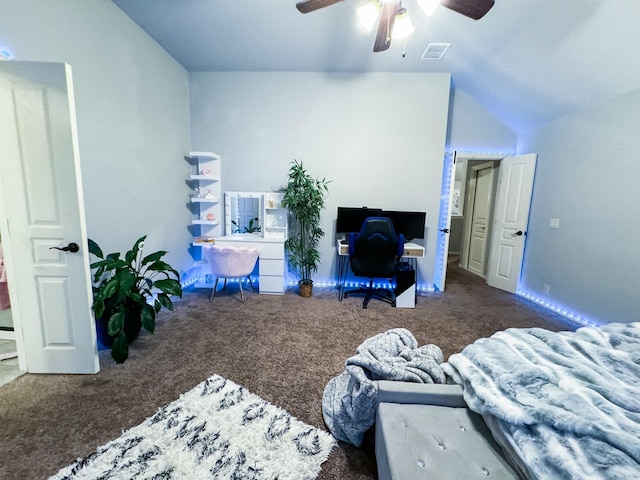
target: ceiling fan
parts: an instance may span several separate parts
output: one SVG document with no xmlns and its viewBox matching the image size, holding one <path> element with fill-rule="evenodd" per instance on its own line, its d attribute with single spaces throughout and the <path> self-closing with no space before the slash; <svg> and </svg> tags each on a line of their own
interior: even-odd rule
<svg viewBox="0 0 640 480">
<path fill-rule="evenodd" d="M 374 52 L 378 52 L 386 50 L 390 47 L 393 28 L 397 15 L 406 11 L 402 5 L 402 0 L 378 0 L 382 7 L 379 17 L 377 32 L 373 50 Z M 493 6 L 495 2 L 494 0 L 439 0 L 439 4 L 456 12 L 475 20 L 482 18 Z M 305 14 L 340 2 L 345 0 L 304 0 L 297 2 L 296 7 L 300 12 Z"/>
</svg>

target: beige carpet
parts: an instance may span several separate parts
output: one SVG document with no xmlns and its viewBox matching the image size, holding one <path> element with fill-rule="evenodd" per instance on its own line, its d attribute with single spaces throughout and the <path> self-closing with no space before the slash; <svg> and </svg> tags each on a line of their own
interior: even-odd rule
<svg viewBox="0 0 640 480">
<path fill-rule="evenodd" d="M 102 372 L 92 376 L 26 374 L 0 389 L 0 479 L 45 479 L 80 456 L 85 456 L 151 415 L 162 405 L 172 401 L 211 375 L 218 374 L 239 384 L 306 423 L 322 428 L 321 397 L 326 382 L 342 371 L 344 361 L 364 339 L 391 328 L 403 326 L 412 332 L 420 344 L 435 343 L 441 347 L 446 358 L 476 339 L 506 328 L 539 326 L 555 330 L 572 330 L 578 327 L 520 298 L 486 286 L 483 280 L 451 266 L 448 276 L 446 293 L 418 297 L 416 309 L 395 309 L 382 302 L 372 301 L 366 311 L 361 308 L 361 299 L 353 296 L 339 303 L 335 289 L 315 289 L 313 298 L 303 299 L 292 289 L 283 296 L 246 294 L 246 304 L 240 303 L 238 290 L 234 286 L 208 303 L 209 291 L 188 290 L 173 312 L 162 313 L 154 335 L 144 332 L 131 347 L 129 361 L 116 367 L 107 351 L 101 352 Z M 370 434 L 360 449 L 340 443 L 324 464 L 319 479 L 376 479 L 376 469 L 372 438 Z"/>
</svg>

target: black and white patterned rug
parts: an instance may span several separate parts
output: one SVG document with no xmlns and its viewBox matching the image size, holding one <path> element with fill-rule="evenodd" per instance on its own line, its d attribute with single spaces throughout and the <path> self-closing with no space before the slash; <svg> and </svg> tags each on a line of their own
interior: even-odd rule
<svg viewBox="0 0 640 480">
<path fill-rule="evenodd" d="M 78 479 L 136 479 L 140 480 L 181 479 L 288 480 L 316 479 L 336 440 L 328 433 L 299 421 L 282 409 L 267 402 L 244 388 L 215 374 L 160 410 L 141 424 L 125 432 L 117 439 L 99 448 L 92 454 L 60 470 L 49 480 Z"/>
</svg>

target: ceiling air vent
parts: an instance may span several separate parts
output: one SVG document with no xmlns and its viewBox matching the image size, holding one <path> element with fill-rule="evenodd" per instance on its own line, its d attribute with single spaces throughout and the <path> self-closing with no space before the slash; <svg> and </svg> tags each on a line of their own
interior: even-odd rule
<svg viewBox="0 0 640 480">
<path fill-rule="evenodd" d="M 442 58 L 447 51 L 451 45 L 451 43 L 429 43 L 423 53 L 420 59 L 429 60 L 438 60 Z"/>
</svg>

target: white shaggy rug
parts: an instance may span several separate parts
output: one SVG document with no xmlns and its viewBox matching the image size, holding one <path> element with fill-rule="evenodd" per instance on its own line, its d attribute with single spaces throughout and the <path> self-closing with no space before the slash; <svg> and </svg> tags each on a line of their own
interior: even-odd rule
<svg viewBox="0 0 640 480">
<path fill-rule="evenodd" d="M 51 478 L 55 480 L 70 479 L 122 479 L 155 480 L 166 479 L 303 480 L 316 478 L 335 443 L 335 439 L 328 433 L 299 421 L 282 409 L 272 405 L 240 386 L 215 374 L 160 410 L 141 424 L 125 432 L 117 439 L 99 448 L 92 454 L 64 468 Z"/>
</svg>

